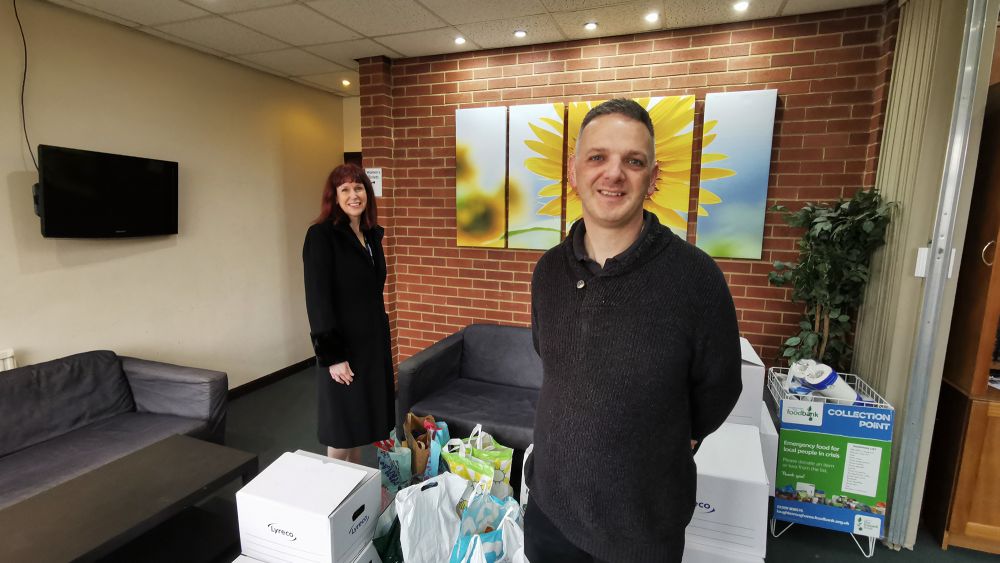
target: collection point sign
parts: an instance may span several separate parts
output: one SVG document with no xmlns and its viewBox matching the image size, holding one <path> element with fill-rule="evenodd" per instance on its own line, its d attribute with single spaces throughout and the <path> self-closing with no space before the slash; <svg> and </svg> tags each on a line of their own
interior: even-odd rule
<svg viewBox="0 0 1000 563">
<path fill-rule="evenodd" d="M 781 402 L 781 422 L 775 492 L 774 519 L 879 538 L 884 536 L 888 480 L 894 413 L 892 408 L 870 405 L 843 405 L 784 398 Z"/>
</svg>

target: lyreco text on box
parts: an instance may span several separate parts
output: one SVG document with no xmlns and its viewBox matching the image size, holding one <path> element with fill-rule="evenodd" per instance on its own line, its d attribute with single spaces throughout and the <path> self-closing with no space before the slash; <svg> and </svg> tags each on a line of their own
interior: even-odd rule
<svg viewBox="0 0 1000 563">
<path fill-rule="evenodd" d="M 760 403 L 762 399 L 765 377 L 765 371 L 763 363 L 749 342 L 744 338 L 740 338 L 741 354 L 741 369 L 742 391 L 736 404 L 726 421 L 728 423 L 749 425 L 758 427 L 760 423 Z"/>
<path fill-rule="evenodd" d="M 351 563 L 371 541 L 380 506 L 380 479 L 379 470 L 328 458 L 312 453 L 299 451 L 282 455 L 236 494 L 242 554 L 266 563 L 293 561 L 323 563 Z"/>
<path fill-rule="evenodd" d="M 756 426 L 725 423 L 715 432 L 705 438 L 696 455 L 697 479 L 696 507 L 691 521 L 686 529 L 686 543 L 759 558 L 765 557 L 769 485 L 767 480 L 760 443 L 759 431 Z M 759 421 L 760 413 L 758 405 L 757 415 Z"/>
</svg>

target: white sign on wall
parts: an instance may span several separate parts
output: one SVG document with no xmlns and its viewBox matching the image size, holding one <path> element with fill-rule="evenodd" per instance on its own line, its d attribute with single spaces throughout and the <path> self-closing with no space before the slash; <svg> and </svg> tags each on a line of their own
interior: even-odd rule
<svg viewBox="0 0 1000 563">
<path fill-rule="evenodd" d="M 382 168 L 365 168 L 365 171 L 372 184 L 375 195 L 378 197 L 382 197 Z"/>
</svg>

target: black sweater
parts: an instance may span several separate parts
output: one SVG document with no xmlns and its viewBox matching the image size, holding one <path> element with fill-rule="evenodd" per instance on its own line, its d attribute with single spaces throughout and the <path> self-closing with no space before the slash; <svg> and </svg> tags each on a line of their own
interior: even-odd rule
<svg viewBox="0 0 1000 563">
<path fill-rule="evenodd" d="M 532 500 L 571 542 L 600 559 L 611 561 L 661 561 L 689 522 L 695 506 L 696 470 L 689 440 L 701 440 L 724 423 L 741 393 L 739 333 L 734 305 L 724 277 L 713 260 L 654 220 L 641 233 L 639 244 L 594 275 L 573 255 L 572 235 L 542 256 L 534 271 L 532 283 L 533 337 L 544 366 L 544 379 L 538 404 L 534 433 L 535 446 L 526 471 Z"/>
</svg>

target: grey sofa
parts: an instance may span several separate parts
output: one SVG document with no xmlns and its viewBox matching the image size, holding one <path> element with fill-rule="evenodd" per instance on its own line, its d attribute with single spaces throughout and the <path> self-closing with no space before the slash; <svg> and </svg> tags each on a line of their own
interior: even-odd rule
<svg viewBox="0 0 1000 563">
<path fill-rule="evenodd" d="M 467 436 L 476 424 L 480 424 L 502 444 L 521 450 L 533 442 L 533 424 L 543 373 L 541 361 L 533 347 L 530 328 L 473 324 L 449 336 L 402 362 L 398 371 L 399 392 L 398 397 L 397 428 L 401 428 L 404 416 L 409 411 L 422 415 L 434 415 L 436 419 L 446 421 L 453 437 Z"/>
<path fill-rule="evenodd" d="M 185 434 L 221 443 L 224 435 L 228 385 L 226 373 L 119 356 L 109 351 L 92 351 L 0 373 L 0 509 L 174 434 Z"/>
</svg>

